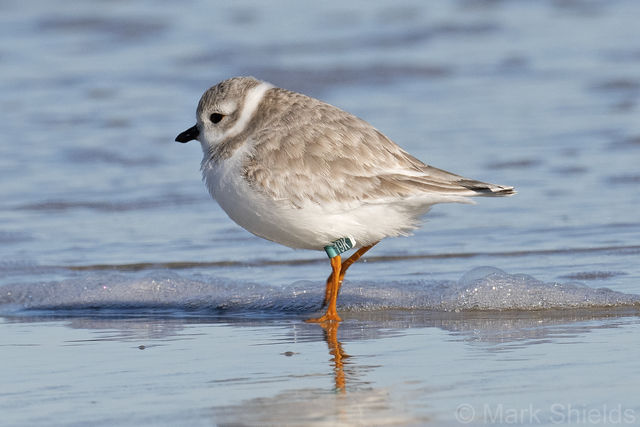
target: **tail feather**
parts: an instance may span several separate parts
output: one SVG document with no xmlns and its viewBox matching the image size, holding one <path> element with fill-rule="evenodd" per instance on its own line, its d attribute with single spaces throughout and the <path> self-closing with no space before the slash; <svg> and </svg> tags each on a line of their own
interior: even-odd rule
<svg viewBox="0 0 640 427">
<path fill-rule="evenodd" d="M 476 195 L 481 196 L 498 197 L 505 196 L 509 196 L 513 195 L 517 193 L 513 186 L 506 186 L 491 184 L 473 180 L 461 180 L 457 182 L 462 186 L 477 193 Z"/>
</svg>

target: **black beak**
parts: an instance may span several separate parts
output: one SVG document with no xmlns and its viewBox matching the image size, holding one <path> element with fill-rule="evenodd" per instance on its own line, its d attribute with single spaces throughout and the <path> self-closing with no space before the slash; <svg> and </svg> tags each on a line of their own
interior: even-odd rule
<svg viewBox="0 0 640 427">
<path fill-rule="evenodd" d="M 199 131 L 197 125 L 194 125 L 194 126 L 186 130 L 178 135 L 175 139 L 175 141 L 182 143 L 186 143 L 197 138 L 199 135 Z"/>
</svg>

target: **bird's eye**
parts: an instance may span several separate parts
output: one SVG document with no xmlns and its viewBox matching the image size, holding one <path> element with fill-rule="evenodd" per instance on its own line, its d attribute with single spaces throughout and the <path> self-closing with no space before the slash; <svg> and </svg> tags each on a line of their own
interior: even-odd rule
<svg viewBox="0 0 640 427">
<path fill-rule="evenodd" d="M 210 121 L 215 124 L 219 123 L 223 118 L 225 116 L 219 113 L 214 113 L 210 115 Z"/>
</svg>

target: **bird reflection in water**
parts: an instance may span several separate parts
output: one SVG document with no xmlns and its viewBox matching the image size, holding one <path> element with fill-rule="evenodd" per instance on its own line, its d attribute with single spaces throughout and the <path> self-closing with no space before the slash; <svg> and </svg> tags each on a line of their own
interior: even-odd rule
<svg viewBox="0 0 640 427">
<path fill-rule="evenodd" d="M 335 386 L 336 391 L 343 394 L 346 392 L 346 385 L 344 367 L 345 359 L 349 358 L 350 356 L 344 352 L 342 345 L 337 338 L 337 334 L 340 322 L 329 321 L 318 323 L 323 328 L 324 338 L 329 348 L 329 352 L 332 356 L 331 362 L 333 363 Z"/>
</svg>

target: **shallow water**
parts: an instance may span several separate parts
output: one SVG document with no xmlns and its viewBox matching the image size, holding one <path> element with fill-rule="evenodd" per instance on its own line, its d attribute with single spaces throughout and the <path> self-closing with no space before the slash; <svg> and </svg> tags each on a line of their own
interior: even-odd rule
<svg viewBox="0 0 640 427">
<path fill-rule="evenodd" d="M 415 424 L 640 424 L 640 406 L 634 397 L 640 369 L 637 359 L 640 289 L 640 173 L 640 31 L 636 21 L 640 5 L 634 1 L 445 2 L 326 2 L 321 5 L 281 2 L 183 2 L 179 4 L 142 2 L 75 4 L 7 1 L 0 3 L 0 114 L 4 136 L 0 148 L 0 355 L 0 410 L 7 425 L 142 424 L 324 424 L 328 425 Z M 436 206 L 415 236 L 384 241 L 351 269 L 338 304 L 345 320 L 336 331 L 301 322 L 318 310 L 329 266 L 323 253 L 296 251 L 256 238 L 231 222 L 206 193 L 199 176 L 200 146 L 172 142 L 176 134 L 193 124 L 196 102 L 204 89 L 222 79 L 246 73 L 315 96 L 361 116 L 425 162 L 467 176 L 518 188 L 516 197 L 478 200 L 478 204 Z"/>
</svg>

